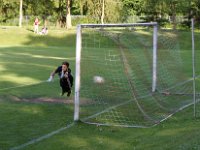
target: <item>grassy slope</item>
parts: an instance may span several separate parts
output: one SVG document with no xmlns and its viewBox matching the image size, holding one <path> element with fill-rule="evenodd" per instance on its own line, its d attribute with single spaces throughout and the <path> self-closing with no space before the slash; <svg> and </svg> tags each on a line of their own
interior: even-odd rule
<svg viewBox="0 0 200 150">
<path fill-rule="evenodd" d="M 200 120 L 192 118 L 193 109 L 191 107 L 175 115 L 170 119 L 155 127 L 147 129 L 128 128 L 106 127 L 99 127 L 83 124 L 80 123 L 50 138 L 26 147 L 25 149 L 74 149 L 100 149 L 153 149 L 200 149 L 199 134 L 199 130 Z M 5 74 L 9 75 L 13 70 L 21 78 L 25 72 L 25 76 L 38 81 L 42 81 L 46 79 L 50 71 L 59 64 L 62 59 L 56 59 L 51 57 L 63 58 L 63 56 L 69 56 L 70 58 L 75 56 L 75 34 L 71 31 L 50 31 L 49 36 L 45 37 L 33 35 L 33 33 L 24 29 L 0 29 L 1 43 L 0 54 L 0 75 Z M 53 104 L 39 104 L 20 102 L 14 102 L 9 100 L 9 95 L 12 95 L 20 97 L 28 97 L 28 92 L 23 93 L 23 89 L 14 89 L 10 91 L 0 91 L 0 95 L 5 95 L 0 97 L 0 149 L 7 149 L 11 147 L 17 146 L 55 130 L 65 126 L 67 121 L 68 125 L 72 121 L 73 111 L 73 105 Z M 181 43 L 182 48 L 187 50 L 184 53 L 185 58 L 190 57 L 191 52 L 187 52 L 191 45 L 189 44 L 190 34 L 187 32 L 182 32 L 183 43 Z M 39 70 L 39 73 L 28 71 L 23 72 L 24 69 L 19 65 L 18 65 L 17 69 L 12 68 L 12 63 L 9 63 L 11 60 L 18 64 L 23 63 L 35 68 L 33 70 Z M 0 87 L 3 88 L 6 86 L 14 86 L 21 84 L 17 82 L 5 82 L 0 79 Z M 8 53 L 11 54 L 14 52 L 35 55 L 41 57 L 25 57 L 21 54 L 8 57 Z M 45 94 L 48 93 L 48 86 L 42 86 L 40 90 Z M 57 94 L 59 91 L 56 86 L 51 94 Z M 74 71 L 74 61 L 71 61 L 71 67 Z M 47 59 L 41 59 L 44 57 L 50 57 Z M 45 68 L 38 65 L 47 66 Z M 17 58 L 17 56 L 22 56 L 24 57 Z M 30 65 L 36 63 L 37 65 Z M 28 79 L 26 82 L 30 82 Z"/>
</svg>

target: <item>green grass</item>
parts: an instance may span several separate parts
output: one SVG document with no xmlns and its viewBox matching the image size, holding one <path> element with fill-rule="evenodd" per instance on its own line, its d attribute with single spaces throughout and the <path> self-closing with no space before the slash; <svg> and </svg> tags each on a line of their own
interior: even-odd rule
<svg viewBox="0 0 200 150">
<path fill-rule="evenodd" d="M 62 133 L 43 141 L 40 143 L 28 147 L 25 149 L 56 149 L 58 148 L 62 150 L 67 149 L 73 149 L 77 150 L 82 149 L 112 149 L 110 150 L 118 149 L 123 150 L 142 149 L 157 150 L 166 149 L 183 150 L 194 149 L 198 150 L 200 145 L 199 138 L 199 128 L 200 120 L 195 120 L 190 117 L 192 109 L 188 109 L 183 112 L 181 112 L 164 123 L 152 128 L 147 129 L 129 128 L 104 127 L 91 126 L 84 124 L 79 124 L 69 129 Z M 189 117 L 184 117 L 185 114 Z"/>
<path fill-rule="evenodd" d="M 0 149 L 7 149 L 18 145 L 65 126 L 67 122 L 72 121 L 73 105 L 69 105 L 46 103 L 37 103 L 33 102 L 33 99 L 44 98 L 42 99 L 55 98 L 59 101 L 64 100 L 63 98 L 59 96 L 60 90 L 57 76 L 53 83 L 45 83 L 52 71 L 65 60 L 68 60 L 74 74 L 75 52 L 75 31 L 60 31 L 56 30 L 51 32 L 46 36 L 41 36 L 33 34 L 34 33 L 26 29 L 12 28 L 0 29 L 0 36 L 3 36 L 0 51 L 0 109 L 0 130 L 1 128 L 0 137 Z"/>
<path fill-rule="evenodd" d="M 69 60 L 73 75 L 75 70 L 75 39 L 76 35 L 74 30 L 50 30 L 48 36 L 39 36 L 34 34 L 30 30 L 15 28 L 0 28 L 1 43 L 0 50 L 0 150 L 6 150 L 15 147 L 59 129 L 73 122 L 73 104 L 34 102 L 33 99 L 57 99 L 58 101 L 70 101 L 65 97 L 59 96 L 60 90 L 57 78 L 53 83 L 48 83 L 42 82 L 48 79 L 50 72 L 65 60 Z M 142 129 L 140 128 L 126 128 L 98 126 L 79 123 L 51 137 L 23 148 L 29 150 L 34 150 L 38 149 L 53 150 L 79 149 L 88 150 L 116 149 L 125 150 L 141 149 L 156 150 L 166 149 L 185 150 L 192 149 L 196 150 L 200 149 L 199 132 L 200 118 L 193 119 L 193 107 L 189 107 L 173 116 L 169 119 L 154 127 Z M 191 34 L 186 31 L 180 31 L 181 42 L 180 47 L 186 66 L 191 65 L 191 39 Z M 192 68 L 186 67 L 184 69 L 189 75 Z M 199 54 L 199 45 L 196 46 L 197 54 Z M 103 38 L 103 42 L 109 45 L 108 41 Z M 85 82 L 91 77 L 85 77 Z M 200 33 L 196 33 L 198 39 Z M 88 86 L 93 85 L 89 81 Z M 101 55 L 100 50 L 97 54 Z M 22 86 L 26 84 L 32 85 Z M 5 88 L 16 87 L 9 89 Z M 69 99 L 74 99 L 73 96 Z M 166 105 L 172 105 L 171 103 Z M 31 84 L 38 83 L 34 85 Z"/>
</svg>

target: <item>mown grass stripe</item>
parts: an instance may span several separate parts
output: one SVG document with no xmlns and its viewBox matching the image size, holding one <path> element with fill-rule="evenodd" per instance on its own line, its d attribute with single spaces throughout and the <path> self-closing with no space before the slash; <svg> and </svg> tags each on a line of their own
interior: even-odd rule
<svg viewBox="0 0 200 150">
<path fill-rule="evenodd" d="M 10 148 L 10 150 L 17 150 L 22 149 L 27 146 L 33 144 L 34 144 L 41 141 L 45 139 L 47 139 L 54 135 L 59 133 L 73 126 L 74 126 L 75 123 L 74 122 L 70 124 L 65 127 L 63 127 L 57 130 L 51 132 L 36 139 L 34 139 L 28 142 L 18 146 Z"/>
</svg>

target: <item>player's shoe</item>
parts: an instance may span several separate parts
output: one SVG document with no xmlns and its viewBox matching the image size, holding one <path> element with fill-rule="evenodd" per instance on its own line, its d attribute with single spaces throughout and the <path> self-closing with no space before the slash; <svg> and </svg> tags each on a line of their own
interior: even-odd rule
<svg viewBox="0 0 200 150">
<path fill-rule="evenodd" d="M 70 96 L 71 92 L 70 90 L 67 94 L 68 98 Z"/>
</svg>

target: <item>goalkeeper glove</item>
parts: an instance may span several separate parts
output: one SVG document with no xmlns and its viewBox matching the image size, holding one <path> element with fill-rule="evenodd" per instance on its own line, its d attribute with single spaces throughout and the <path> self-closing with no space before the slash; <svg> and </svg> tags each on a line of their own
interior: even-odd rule
<svg viewBox="0 0 200 150">
<path fill-rule="evenodd" d="M 52 82 L 53 78 L 53 76 L 50 76 L 48 80 L 46 81 L 48 82 Z"/>
</svg>

